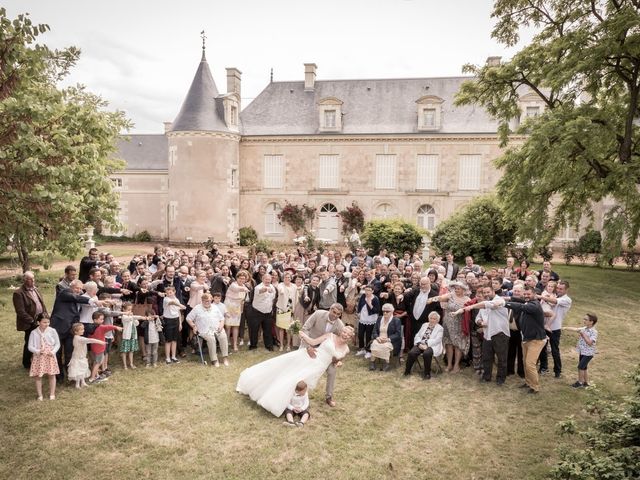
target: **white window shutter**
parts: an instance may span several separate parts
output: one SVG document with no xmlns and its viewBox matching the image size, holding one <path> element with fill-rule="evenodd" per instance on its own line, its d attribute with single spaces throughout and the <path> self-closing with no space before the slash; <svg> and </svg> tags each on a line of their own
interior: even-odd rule
<svg viewBox="0 0 640 480">
<path fill-rule="evenodd" d="M 380 189 L 392 189 L 396 188 L 396 155 L 392 154 L 380 154 L 376 156 L 376 175 L 375 188 Z"/>
<path fill-rule="evenodd" d="M 282 155 L 264 155 L 264 188 L 283 188 L 284 180 L 284 160 Z"/>
<path fill-rule="evenodd" d="M 318 188 L 323 189 L 339 189 L 339 155 L 320 155 L 319 166 Z"/>
<path fill-rule="evenodd" d="M 459 190 L 480 190 L 481 178 L 481 155 L 476 154 L 474 155 L 460 155 L 459 162 Z"/>
<path fill-rule="evenodd" d="M 417 190 L 437 190 L 438 182 L 438 171 L 439 155 L 417 155 L 417 164 L 416 187 Z"/>
</svg>

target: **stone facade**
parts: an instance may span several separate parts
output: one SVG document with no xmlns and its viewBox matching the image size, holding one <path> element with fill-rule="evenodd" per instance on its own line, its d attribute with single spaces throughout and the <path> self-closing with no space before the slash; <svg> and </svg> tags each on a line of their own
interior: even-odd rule
<svg viewBox="0 0 640 480">
<path fill-rule="evenodd" d="M 130 141 L 121 140 L 118 155 L 127 162 L 126 170 L 113 177 L 121 196 L 121 221 L 128 236 L 146 229 L 155 238 L 179 242 L 204 242 L 209 236 L 220 242 L 234 241 L 240 227 L 251 226 L 264 238 L 289 242 L 295 234 L 278 223 L 276 216 L 285 203 L 314 205 L 319 213 L 313 226 L 315 237 L 341 241 L 339 211 L 356 202 L 363 209 L 366 219 L 401 217 L 431 230 L 475 197 L 492 191 L 501 175 L 492 162 L 501 154 L 496 123 L 480 108 L 453 106 L 453 98 L 464 78 L 316 81 L 316 64 L 305 64 L 304 82 L 272 82 L 237 116 L 240 106 L 241 72 L 235 68 L 227 68 L 227 94 L 219 94 L 204 55 L 177 119 L 165 125 L 164 135 L 132 135 Z M 538 114 L 542 105 L 527 91 L 521 98 L 523 114 Z"/>
</svg>

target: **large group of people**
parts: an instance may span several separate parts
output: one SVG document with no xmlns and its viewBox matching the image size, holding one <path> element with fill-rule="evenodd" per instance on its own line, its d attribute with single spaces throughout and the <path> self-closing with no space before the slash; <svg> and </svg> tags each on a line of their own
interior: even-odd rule
<svg viewBox="0 0 640 480">
<path fill-rule="evenodd" d="M 444 371 L 454 375 L 469 366 L 481 381 L 503 385 L 509 375 L 523 377 L 525 391 L 535 394 L 540 391 L 540 375 L 549 374 L 549 353 L 553 361 L 553 374 L 557 379 L 563 374 L 560 341 L 566 315 L 572 306 L 568 281 L 559 277 L 547 260 L 539 271 L 531 271 L 529 262 L 507 258 L 504 266 L 484 269 L 469 256 L 458 266 L 452 252 L 426 259 L 409 251 L 396 256 L 383 249 L 371 256 L 362 246 L 349 253 L 334 249 L 308 251 L 301 246 L 290 251 L 248 252 L 217 250 L 190 252 L 157 245 L 153 253 L 136 255 L 123 265 L 111 255 L 92 248 L 77 267 L 69 265 L 57 285 L 55 301 L 50 315 L 31 271 L 24 274 L 23 283 L 13 294 L 18 330 L 24 332 L 23 365 L 36 380 L 38 399 L 42 399 L 42 376 L 49 375 L 50 398 L 55 398 L 55 386 L 67 376 L 78 388 L 107 380 L 111 373 L 109 356 L 116 347 L 121 356 L 123 369 L 136 368 L 137 351 L 148 368 L 158 366 L 159 344 L 164 344 L 164 364 L 174 365 L 190 354 L 202 357 L 202 348 L 206 345 L 212 366 L 228 366 L 230 357 L 245 347 L 252 351 L 261 345 L 269 351 L 295 351 L 265 365 L 254 366 L 243 373 L 237 387 L 278 416 L 287 410 L 287 419 L 303 406 L 300 424 L 308 420 L 308 400 L 292 397 L 314 387 L 323 372 L 327 372 L 326 403 L 333 407 L 336 368 L 346 356 L 347 344 L 355 346 L 355 357 L 362 357 L 369 370 L 389 371 L 393 364 L 402 365 L 406 377 L 421 363 L 421 378 L 430 379 L 433 359 L 443 363 Z M 597 316 L 589 312 L 578 331 L 580 356 L 579 377 L 574 387 L 588 386 L 587 365 L 595 352 Z M 303 370 L 309 372 L 305 378 L 298 378 Z"/>
</svg>

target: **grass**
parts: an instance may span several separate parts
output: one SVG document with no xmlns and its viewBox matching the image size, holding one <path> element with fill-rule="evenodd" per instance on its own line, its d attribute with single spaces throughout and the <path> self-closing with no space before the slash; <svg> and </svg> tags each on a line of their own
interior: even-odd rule
<svg viewBox="0 0 640 480">
<path fill-rule="evenodd" d="M 128 479 L 139 478 L 369 478 L 535 479 L 545 477 L 557 458 L 556 448 L 565 442 L 556 429 L 557 422 L 572 414 L 579 420 L 586 420 L 585 403 L 598 396 L 619 397 L 632 389 L 623 376 L 637 364 L 637 342 L 640 332 L 636 314 L 640 293 L 640 274 L 573 266 L 557 266 L 558 272 L 572 283 L 570 294 L 575 302 L 567 323 L 575 326 L 587 310 L 599 314 L 599 353 L 589 367 L 595 389 L 577 391 L 567 386 L 575 380 L 577 356 L 573 349 L 576 337 L 567 331 L 562 340 L 564 379 L 542 378 L 542 394 L 529 397 L 516 387 L 520 382 L 510 376 L 504 388 L 479 384 L 468 368 L 458 375 L 439 375 L 426 384 L 415 375 L 405 380 L 398 369 L 388 373 L 367 371 L 362 360 L 352 355 L 338 372 L 336 392 L 337 408 L 331 409 L 323 403 L 324 378 L 311 394 L 311 422 L 303 429 L 287 429 L 279 420 L 233 390 L 241 370 L 273 355 L 263 350 L 232 355 L 229 369 L 199 366 L 194 356 L 179 365 L 123 372 L 113 360 L 114 374 L 109 381 L 80 392 L 68 387 L 60 388 L 56 402 L 35 403 L 35 387 L 19 363 L 23 336 L 15 330 L 8 280 L 0 280 L 0 320 L 3 326 L 0 335 L 0 429 L 3 435 L 0 451 L 0 478 Z M 40 274 L 39 281 L 51 310 L 55 273 Z"/>
</svg>

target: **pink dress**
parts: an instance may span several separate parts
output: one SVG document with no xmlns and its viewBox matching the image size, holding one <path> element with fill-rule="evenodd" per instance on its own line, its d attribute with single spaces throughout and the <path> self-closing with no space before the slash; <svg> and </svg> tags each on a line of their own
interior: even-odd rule
<svg viewBox="0 0 640 480">
<path fill-rule="evenodd" d="M 46 341 L 44 335 L 43 337 L 38 328 L 31 333 L 41 335 L 41 353 L 33 353 L 30 371 L 30 377 L 41 377 L 45 375 L 56 375 L 60 373 L 55 354 L 53 352 L 53 347 Z"/>
</svg>

